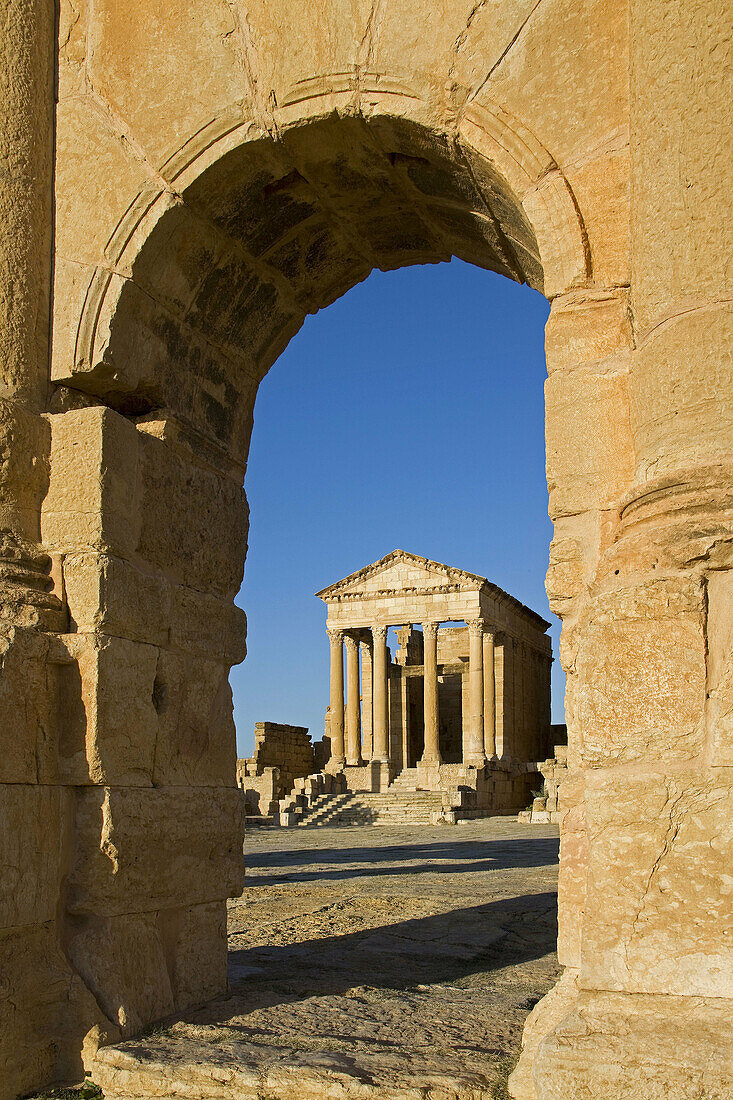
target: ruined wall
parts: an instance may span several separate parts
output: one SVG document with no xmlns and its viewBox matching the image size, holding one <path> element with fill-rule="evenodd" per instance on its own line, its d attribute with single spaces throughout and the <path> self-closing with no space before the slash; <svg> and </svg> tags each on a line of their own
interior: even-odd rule
<svg viewBox="0 0 733 1100">
<path fill-rule="evenodd" d="M 254 753 L 251 758 L 236 760 L 237 785 L 244 791 L 248 814 L 268 814 L 276 812 L 278 801 L 292 792 L 296 779 L 312 774 L 317 770 L 314 749 L 307 728 L 272 722 L 255 723 L 255 740 Z"/>
<path fill-rule="evenodd" d="M 564 781 L 559 950 L 567 976 L 533 1012 L 513 1090 L 523 1100 L 555 1100 L 581 1090 L 591 1098 L 732 1091 L 725 1059 L 730 1001 L 730 766 L 731 380 L 727 192 L 725 3 L 719 0 L 456 3 L 233 3 L 103 0 L 60 5 L 57 112 L 54 121 L 54 31 L 52 11 L 35 0 L 8 0 L 4 25 L 0 149 L 9 166 L 0 200 L 2 633 L 3 807 L 0 945 L 6 979 L 0 994 L 0 1079 L 8 1098 L 79 1071 L 83 1038 L 137 1030 L 166 1012 L 224 989 L 223 897 L 241 887 L 241 832 L 225 669 L 242 655 L 243 625 L 233 608 L 247 542 L 242 482 L 257 385 L 303 320 L 377 268 L 460 257 L 538 288 L 553 302 L 547 330 L 547 474 L 555 532 L 547 580 L 553 607 L 565 620 L 560 655 L 568 676 L 568 779 Z M 504 733 L 518 700 L 507 692 L 500 704 Z"/>
<path fill-rule="evenodd" d="M 311 774 L 314 769 L 313 747 L 307 728 L 280 723 L 261 722 L 255 724 L 255 744 L 253 757 L 246 760 L 247 766 L 254 766 L 256 775 L 266 766 L 277 766 L 284 777 L 290 776 L 294 779 Z"/>
</svg>

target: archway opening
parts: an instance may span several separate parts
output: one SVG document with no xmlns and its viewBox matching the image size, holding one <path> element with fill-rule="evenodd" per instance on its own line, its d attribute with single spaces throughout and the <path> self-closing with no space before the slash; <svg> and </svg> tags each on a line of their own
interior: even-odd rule
<svg viewBox="0 0 733 1100">
<path fill-rule="evenodd" d="M 385 274 L 378 272 L 306 323 L 259 388 L 247 475 L 251 541 L 244 582 L 237 601 L 248 614 L 248 658 L 231 673 L 240 757 L 251 757 L 255 722 L 269 721 L 309 728 L 315 741 L 323 736 L 328 692 L 328 644 L 317 589 L 398 546 L 481 573 L 549 619 L 544 579 L 551 528 L 547 513 L 543 432 L 544 324 L 548 313 L 546 301 L 531 290 L 456 260 L 452 264 L 415 267 Z M 409 706 L 413 714 L 410 755 L 414 756 L 422 736 L 422 682 L 418 676 L 410 686 Z M 448 670 L 439 690 L 447 696 L 441 713 L 462 709 L 456 670 Z M 564 682 L 558 661 L 553 664 L 553 721 L 562 723 Z M 401 643 L 392 630 L 387 643 L 396 659 Z M 459 763 L 454 735 L 444 758 Z M 550 630 L 557 653 L 559 622 Z"/>
<path fill-rule="evenodd" d="M 243 488 L 257 386 L 309 315 L 334 301 L 376 268 L 386 270 L 447 260 L 452 256 L 542 291 L 545 279 L 537 240 L 520 197 L 485 154 L 424 126 L 388 117 L 329 117 L 208 154 L 210 166 L 182 169 L 179 191 L 139 198 L 108 247 L 112 263 L 99 271 L 90 289 L 76 344 L 75 360 L 56 396 L 56 410 L 80 410 L 98 433 L 102 455 L 116 455 L 101 507 L 108 545 L 65 574 L 70 615 L 78 624 L 88 612 L 89 573 L 98 570 L 102 620 L 123 623 L 132 647 L 127 660 L 129 697 L 147 694 L 151 745 L 134 745 L 136 789 L 131 796 L 114 773 L 120 761 L 102 744 L 96 764 L 110 791 L 102 807 L 105 825 L 131 852 L 120 865 L 150 868 L 149 889 L 125 894 L 124 929 L 130 929 L 136 903 L 150 944 L 150 985 L 164 993 L 152 1002 L 138 983 L 108 979 L 120 934 L 107 932 L 107 898 L 123 891 L 123 880 L 105 865 L 88 894 L 73 902 L 85 918 L 70 925 L 69 953 L 106 1016 L 132 1035 L 152 1020 L 208 999 L 226 988 L 224 902 L 241 884 L 241 827 L 231 789 L 235 759 L 228 672 L 242 657 L 242 621 L 231 605 L 242 581 L 247 535 Z M 196 817 L 207 823 L 195 852 L 181 856 L 177 840 Z M 181 872 L 156 879 L 161 845 Z M 101 946 L 91 958 L 86 945 L 93 934 Z M 156 925 L 147 919 L 151 911 L 163 914 Z M 89 845 L 90 868 L 99 853 Z M 89 814 L 100 813 L 92 795 Z"/>
</svg>

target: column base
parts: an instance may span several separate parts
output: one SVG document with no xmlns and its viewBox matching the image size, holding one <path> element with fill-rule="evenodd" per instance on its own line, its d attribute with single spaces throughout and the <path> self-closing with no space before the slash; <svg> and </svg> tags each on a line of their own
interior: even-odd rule
<svg viewBox="0 0 733 1100">
<path fill-rule="evenodd" d="M 729 1028 L 731 1000 L 688 996 L 580 990 L 575 987 L 575 972 L 567 972 L 557 987 L 534 1008 L 525 1026 L 522 1057 L 509 1082 L 509 1091 L 514 1100 L 544 1100 L 581 1095 L 588 1100 L 636 1100 L 639 1096 L 669 1100 L 688 1100 L 693 1096 L 720 1097 L 733 1095 L 733 1043 Z"/>
<path fill-rule="evenodd" d="M 426 754 L 417 762 L 422 766 L 438 766 L 443 763 L 441 756 L 438 754 Z"/>
<path fill-rule="evenodd" d="M 466 765 L 481 768 L 485 767 L 487 763 L 487 759 L 484 753 L 476 753 L 474 754 L 466 754 L 463 763 Z"/>
<path fill-rule="evenodd" d="M 341 772 L 346 765 L 346 761 L 345 757 L 331 757 L 325 767 L 325 771 L 330 774 Z"/>
</svg>

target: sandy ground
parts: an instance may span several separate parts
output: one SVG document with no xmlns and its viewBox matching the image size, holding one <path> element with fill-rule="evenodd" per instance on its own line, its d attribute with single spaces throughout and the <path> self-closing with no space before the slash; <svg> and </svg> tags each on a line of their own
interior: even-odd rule
<svg viewBox="0 0 733 1100">
<path fill-rule="evenodd" d="M 518 1055 L 523 1022 L 529 1010 L 557 979 L 556 934 L 557 828 L 520 825 L 510 819 L 498 818 L 452 827 L 358 827 L 295 829 L 251 828 L 246 838 L 247 886 L 242 897 L 230 903 L 230 974 L 232 995 L 167 1028 L 118 1048 L 101 1074 L 106 1097 L 188 1097 L 296 1100 L 311 1098 L 497 1098 L 506 1096 L 506 1079 Z"/>
</svg>

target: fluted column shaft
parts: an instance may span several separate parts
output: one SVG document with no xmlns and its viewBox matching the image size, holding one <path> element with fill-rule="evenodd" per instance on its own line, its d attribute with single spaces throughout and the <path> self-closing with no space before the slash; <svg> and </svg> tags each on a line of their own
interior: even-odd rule
<svg viewBox="0 0 733 1100">
<path fill-rule="evenodd" d="M 373 760 L 385 763 L 389 762 L 389 741 L 387 681 L 387 651 L 386 644 L 387 626 L 376 626 L 372 628 L 373 646 Z"/>
<path fill-rule="evenodd" d="M 469 701 L 468 732 L 465 763 L 481 767 L 487 762 L 484 748 L 484 719 L 483 715 L 484 699 L 483 655 L 483 640 L 484 624 L 482 620 L 472 620 L 468 622 L 469 638 Z"/>
<path fill-rule="evenodd" d="M 361 763 L 361 714 L 359 652 L 359 640 L 348 633 L 345 637 L 346 653 L 346 671 L 347 685 L 346 708 L 346 763 L 350 765 L 357 765 Z"/>
<path fill-rule="evenodd" d="M 441 760 L 439 742 L 438 682 L 437 677 L 437 641 L 438 623 L 423 623 L 424 667 L 423 683 L 424 687 L 424 748 L 422 763 L 429 764 L 439 764 Z"/>
<path fill-rule="evenodd" d="M 496 702 L 495 679 L 495 644 L 494 633 L 487 629 L 483 635 L 483 683 L 484 705 L 484 749 L 486 756 L 490 759 L 496 756 Z"/>
<path fill-rule="evenodd" d="M 330 642 L 330 723 L 331 755 L 329 763 L 333 766 L 342 766 L 345 762 L 344 739 L 344 691 L 343 668 L 343 631 L 333 629 L 328 631 Z"/>
</svg>

